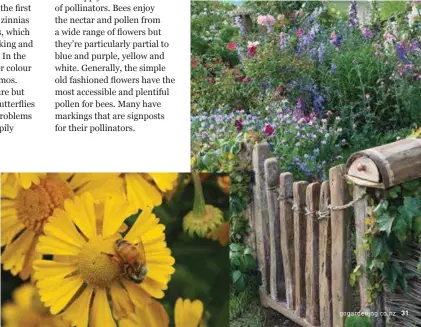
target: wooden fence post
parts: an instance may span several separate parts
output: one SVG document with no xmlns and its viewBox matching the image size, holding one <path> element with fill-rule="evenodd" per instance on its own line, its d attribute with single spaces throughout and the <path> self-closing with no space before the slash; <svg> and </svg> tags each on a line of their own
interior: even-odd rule
<svg viewBox="0 0 421 327">
<path fill-rule="evenodd" d="M 351 267 L 350 221 L 349 210 L 335 208 L 335 206 L 340 206 L 346 204 L 348 197 L 347 183 L 344 178 L 345 172 L 344 165 L 340 165 L 330 169 L 329 174 L 331 194 L 331 203 L 332 207 L 331 212 L 332 248 L 332 304 L 333 326 L 338 327 L 343 327 L 345 323 L 345 317 L 340 315 L 341 312 L 351 312 L 351 288 L 349 284 L 349 279 Z"/>
<path fill-rule="evenodd" d="M 281 238 L 280 232 L 279 203 L 279 162 L 274 158 L 270 158 L 265 161 L 265 166 L 266 188 L 268 203 L 269 222 L 270 240 L 270 288 L 271 296 L 273 300 L 285 299 L 285 290 L 284 275 L 282 261 L 282 256 L 280 244 Z"/>
<path fill-rule="evenodd" d="M 280 195 L 279 200 L 280 204 L 280 220 L 281 242 L 282 255 L 286 290 L 286 302 L 289 309 L 294 309 L 295 287 L 295 276 L 294 271 L 295 271 L 294 248 L 294 220 L 292 206 L 291 202 L 293 198 L 293 175 L 290 173 L 282 173 L 280 176 Z"/>
<path fill-rule="evenodd" d="M 264 295 L 269 294 L 270 286 L 270 270 L 268 269 L 270 266 L 270 247 L 269 224 L 267 200 L 265 185 L 265 180 L 264 163 L 267 158 L 271 157 L 268 145 L 266 144 L 257 144 L 253 151 L 252 159 L 253 169 L 255 173 L 255 184 L 253 188 L 253 196 L 255 215 L 254 213 L 255 222 L 256 248 L 258 265 L 262 275 L 262 284 L 261 289 Z"/>
<path fill-rule="evenodd" d="M 309 182 L 301 181 L 293 183 L 294 211 L 294 238 L 295 260 L 295 283 L 296 293 L 295 297 L 296 301 L 295 308 L 296 312 L 299 317 L 305 317 L 306 309 L 305 271 L 306 252 L 306 223 L 304 210 L 306 201 L 306 189 Z"/>
<path fill-rule="evenodd" d="M 321 186 L 321 190 L 319 208 L 319 279 L 320 291 L 319 295 L 320 301 L 320 322 L 321 326 L 329 327 L 333 327 L 332 318 L 332 305 L 331 274 L 331 248 L 332 244 L 331 237 L 330 210 L 329 212 L 330 198 L 329 182 L 324 181 Z"/>
<path fill-rule="evenodd" d="M 306 246 L 306 263 L 305 267 L 306 297 L 306 317 L 309 322 L 314 325 L 318 325 L 320 320 L 319 295 L 319 224 L 317 216 L 317 212 L 319 208 L 320 194 L 320 183 L 312 183 L 307 187 L 306 194 L 306 223 L 307 227 Z"/>
</svg>

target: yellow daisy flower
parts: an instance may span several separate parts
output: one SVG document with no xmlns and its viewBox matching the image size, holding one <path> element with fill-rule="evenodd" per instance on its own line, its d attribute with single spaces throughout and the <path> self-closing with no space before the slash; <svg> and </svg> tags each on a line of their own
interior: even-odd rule
<svg viewBox="0 0 421 327">
<path fill-rule="evenodd" d="M 28 283 L 21 286 L 13 292 L 13 302 L 7 303 L 2 307 L 2 317 L 4 321 L 4 327 L 70 327 L 69 323 L 62 320 L 60 317 L 51 315 L 46 307 L 45 307 L 40 300 L 39 295 L 36 289 L 33 285 Z"/>
<path fill-rule="evenodd" d="M 2 183 L 2 184 L 6 182 L 9 178 L 14 178 L 17 183 L 23 188 L 25 189 L 29 189 L 33 183 L 38 185 L 40 182 L 40 177 L 45 177 L 46 173 L 2 173 L 2 179 L 1 177 Z"/>
<path fill-rule="evenodd" d="M 191 236 L 196 233 L 199 237 L 205 237 L 208 233 L 216 228 L 224 221 L 223 214 L 221 210 L 211 205 L 207 205 L 206 206 L 201 183 L 200 176 L 196 171 L 192 173 L 195 191 L 193 210 L 186 215 L 183 220 L 183 229 Z"/>
<path fill-rule="evenodd" d="M 94 199 L 89 192 L 65 202 L 63 210 L 57 209 L 44 228 L 45 236 L 40 236 L 37 251 L 43 255 L 54 255 L 53 260 L 35 260 L 34 265 L 34 276 L 43 302 L 49 307 L 52 314 L 60 314 L 73 325 L 79 327 L 95 327 L 115 327 L 115 321 L 125 317 L 137 307 L 141 307 L 150 302 L 152 297 L 161 299 L 174 270 L 173 265 L 175 261 L 166 245 L 164 232 L 165 226 L 159 223 L 159 219 L 152 213 L 150 208 L 144 210 L 124 237 L 118 231 L 129 211 L 127 202 L 117 197 L 107 199 L 103 204 L 95 206 Z M 142 282 L 136 283 L 130 280 L 123 263 L 114 261 L 117 257 L 115 242 L 122 239 L 134 245 L 139 243 L 143 245 L 147 274 Z M 102 229 L 97 229 L 97 215 L 102 215 Z M 59 261 L 54 257 L 61 256 Z"/>
<path fill-rule="evenodd" d="M 176 302 L 175 309 L 175 327 L 198 327 L 201 321 L 203 314 L 204 309 L 202 301 L 197 300 L 191 301 L 188 299 L 184 299 L 178 298 Z"/>
<path fill-rule="evenodd" d="M 126 173 L 121 175 L 121 176 L 124 181 L 124 185 L 129 203 L 136 209 L 144 209 L 147 207 L 154 207 L 162 204 L 162 197 L 164 193 L 174 188 L 178 177 L 178 173 Z"/>
<path fill-rule="evenodd" d="M 43 232 L 43 227 L 56 208 L 63 208 L 64 201 L 85 191 L 91 191 L 96 201 L 100 201 L 121 191 L 122 183 L 117 174 L 85 174 L 79 173 L 38 175 L 39 181 L 35 179 L 34 174 L 19 173 L 10 175 L 7 181 L 2 185 L 1 200 L 1 246 L 6 246 L 2 256 L 3 269 L 10 270 L 13 275 L 19 275 L 24 281 L 29 277 L 32 269 L 32 263 L 36 256 L 35 247 L 39 237 Z M 31 186 L 27 189 L 22 186 L 22 181 L 32 180 Z"/>
<path fill-rule="evenodd" d="M 141 309 L 136 308 L 135 312 L 128 317 L 119 321 L 120 327 L 169 327 L 169 318 L 162 304 L 157 301 L 153 301 Z M 203 303 L 199 300 L 191 301 L 187 299 L 178 298 L 175 307 L 175 327 L 197 327 L 201 324 L 204 308 Z"/>
</svg>

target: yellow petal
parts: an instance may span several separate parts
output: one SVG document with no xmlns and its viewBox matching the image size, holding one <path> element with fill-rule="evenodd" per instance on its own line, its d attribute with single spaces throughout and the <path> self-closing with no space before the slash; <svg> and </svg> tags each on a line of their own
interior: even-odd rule
<svg viewBox="0 0 421 327">
<path fill-rule="evenodd" d="M 27 228 L 15 241 L 7 245 L 2 255 L 3 269 L 12 271 L 10 272 L 14 275 L 18 274 L 22 269 L 26 255 L 28 254 L 30 248 L 35 237 L 35 233 Z"/>
<path fill-rule="evenodd" d="M 137 208 L 141 209 L 145 209 L 147 207 L 152 207 L 160 205 L 162 202 L 162 195 L 155 186 L 151 184 L 143 178 L 140 174 L 136 173 L 129 173 L 125 175 L 127 195 L 128 201 L 132 204 Z"/>
<path fill-rule="evenodd" d="M 169 327 L 169 318 L 162 304 L 157 301 L 153 301 L 141 309 L 137 309 L 135 314 L 132 314 L 128 319 L 124 319 L 120 321 L 120 327 Z"/>
<path fill-rule="evenodd" d="M 142 212 L 138 217 L 133 225 L 130 230 L 125 237 L 125 240 L 132 243 L 138 243 L 142 239 L 143 242 L 143 235 L 153 228 L 158 225 L 159 221 L 153 213 L 152 215 L 152 208 L 145 208 Z"/>
<path fill-rule="evenodd" d="M 15 199 L 17 196 L 19 189 L 18 187 L 13 187 L 15 186 L 5 183 L 7 184 L 3 184 L 1 190 L 1 195 L 2 199 Z"/>
<path fill-rule="evenodd" d="M 54 212 L 54 216 L 50 218 L 50 221 L 44 227 L 44 233 L 47 235 L 52 236 L 76 247 L 81 248 L 86 242 L 76 228 L 68 214 L 63 210 L 58 209 Z"/>
<path fill-rule="evenodd" d="M 140 307 L 141 308 L 152 301 L 151 297 L 142 289 L 137 285 L 131 282 L 124 279 L 123 278 L 122 282 L 127 291 L 129 295 L 130 299 L 136 307 Z"/>
<path fill-rule="evenodd" d="M 191 301 L 187 299 L 183 301 L 180 297 L 176 302 L 175 309 L 175 327 L 197 327 L 199 324 L 203 314 L 203 304 L 200 300 Z"/>
<path fill-rule="evenodd" d="M 18 233 L 22 231 L 25 227 L 19 220 L 11 218 L 12 219 L 2 219 L 1 224 L 1 246 L 3 246 L 10 243 L 15 237 Z"/>
<path fill-rule="evenodd" d="M 97 235 L 96 228 L 96 220 L 94 206 L 94 201 L 92 195 L 89 193 L 85 193 L 80 196 L 73 197 L 73 200 L 66 200 L 65 205 L 65 210 L 86 237 L 90 239 Z"/>
<path fill-rule="evenodd" d="M 91 299 L 93 292 L 93 287 L 88 286 L 77 299 L 63 312 L 61 316 L 65 319 L 71 322 L 73 326 L 80 327 L 84 327 L 88 326 L 88 319 L 90 308 Z"/>
<path fill-rule="evenodd" d="M 51 306 L 50 310 L 52 314 L 57 314 L 65 307 L 80 288 L 84 282 L 80 276 L 75 276 L 63 279 L 60 286 L 48 292 L 45 288 L 40 288 L 41 299 L 45 304 L 47 306 Z"/>
<path fill-rule="evenodd" d="M 130 299 L 126 290 L 122 287 L 121 287 L 119 283 L 113 283 L 110 288 L 111 297 L 114 316 L 117 320 L 124 318 L 128 318 L 129 314 L 134 312 L 134 306 Z"/>
<path fill-rule="evenodd" d="M 112 197 L 105 201 L 104 206 L 104 216 L 102 236 L 106 237 L 115 234 L 122 225 L 124 220 L 130 215 L 128 202 L 122 197 Z"/>
<path fill-rule="evenodd" d="M 50 260 L 34 260 L 33 267 L 35 271 L 34 275 L 34 279 L 39 280 L 54 277 L 63 278 L 67 276 L 74 272 L 78 267 L 77 262 L 58 262 Z"/>
<path fill-rule="evenodd" d="M 96 288 L 95 295 L 93 303 L 92 310 L 90 317 L 90 327 L 116 327 L 116 325 L 113 317 L 111 311 L 106 294 L 105 289 L 101 288 Z"/>
<path fill-rule="evenodd" d="M 52 236 L 40 236 L 38 244 L 36 248 L 37 252 L 41 254 L 60 255 L 66 255 L 75 256 L 80 253 L 80 247 L 66 242 L 62 240 Z"/>
<path fill-rule="evenodd" d="M 166 289 L 166 285 L 164 285 L 158 282 L 153 280 L 147 276 L 144 281 L 140 284 L 141 288 L 153 297 L 159 299 L 163 298 L 164 297 L 164 293 L 161 289 Z"/>
<path fill-rule="evenodd" d="M 175 181 L 176 181 L 178 177 L 178 173 L 149 173 L 149 176 L 151 176 L 156 184 L 160 190 L 164 192 L 170 190 L 174 188 Z"/>
</svg>

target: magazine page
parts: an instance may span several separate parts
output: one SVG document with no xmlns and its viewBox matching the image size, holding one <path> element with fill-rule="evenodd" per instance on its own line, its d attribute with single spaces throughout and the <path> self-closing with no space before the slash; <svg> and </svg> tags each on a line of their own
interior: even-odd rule
<svg viewBox="0 0 421 327">
<path fill-rule="evenodd" d="M 0 4 L 0 117 L 1 325 L 7 327 L 359 327 L 421 326 L 421 1 L 342 0 L 333 1 L 187 0 L 58 0 L 54 1 L 4 0 Z"/>
</svg>

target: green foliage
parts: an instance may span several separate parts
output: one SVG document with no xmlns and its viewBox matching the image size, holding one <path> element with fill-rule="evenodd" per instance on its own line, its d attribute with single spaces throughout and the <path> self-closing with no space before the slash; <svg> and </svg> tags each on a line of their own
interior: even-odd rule
<svg viewBox="0 0 421 327">
<path fill-rule="evenodd" d="M 396 291 L 398 288 L 405 292 L 407 291 L 408 281 L 415 274 L 405 270 L 402 264 L 396 260 L 392 260 L 392 256 L 396 256 L 404 258 L 408 256 L 407 242 L 421 242 L 421 180 L 416 180 L 391 188 L 384 193 L 384 197 L 378 202 L 373 211 L 373 218 L 368 220 L 368 230 L 364 238 L 370 252 L 370 257 L 368 261 L 367 267 L 370 284 L 369 290 L 369 296 L 372 301 L 377 296 L 381 290 L 381 285 L 385 286 L 392 292 Z"/>
<path fill-rule="evenodd" d="M 370 327 L 372 326 L 371 322 L 369 318 L 365 316 L 350 316 L 346 318 L 345 323 L 345 327 Z"/>
</svg>

